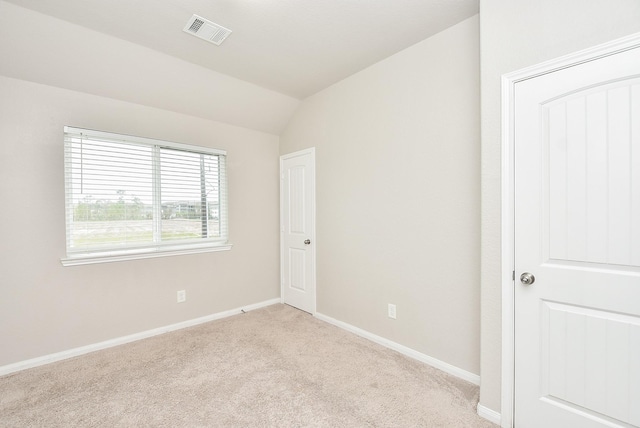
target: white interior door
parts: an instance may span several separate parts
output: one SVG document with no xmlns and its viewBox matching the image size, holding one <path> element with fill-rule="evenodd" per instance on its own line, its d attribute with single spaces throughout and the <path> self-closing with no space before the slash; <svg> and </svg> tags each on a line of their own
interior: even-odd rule
<svg viewBox="0 0 640 428">
<path fill-rule="evenodd" d="M 515 427 L 640 427 L 640 47 L 576 65 L 517 83 L 515 90 L 515 422 Z M 528 285 L 521 283 L 520 276 L 529 272 L 536 280 Z"/>
<path fill-rule="evenodd" d="M 281 294 L 283 302 L 307 312 L 315 314 L 316 304 L 315 259 L 315 155 L 314 148 L 282 156 L 280 161 L 281 165 L 281 279 L 282 283 Z"/>
</svg>

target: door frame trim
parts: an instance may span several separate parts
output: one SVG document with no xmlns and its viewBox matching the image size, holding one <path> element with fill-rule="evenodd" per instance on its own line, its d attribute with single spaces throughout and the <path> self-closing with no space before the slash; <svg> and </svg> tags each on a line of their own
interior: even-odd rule
<svg viewBox="0 0 640 428">
<path fill-rule="evenodd" d="M 515 265 L 515 185 L 515 137 L 514 133 L 515 119 L 515 92 L 517 83 L 529 79 L 632 49 L 640 47 L 640 32 L 602 44 L 513 72 L 503 75 L 501 79 L 501 99 L 502 103 L 501 120 L 501 270 L 502 303 L 501 396 L 501 427 L 514 427 L 515 397 L 515 360 L 514 321 L 515 299 L 513 274 Z"/>
<path fill-rule="evenodd" d="M 284 282 L 283 271 L 284 253 L 285 249 L 283 236 L 284 232 L 283 214 L 284 210 L 284 201 L 282 196 L 283 192 L 283 179 L 284 181 L 283 165 L 284 161 L 290 159 L 301 156 L 311 155 L 313 167 L 313 176 L 311 204 L 312 204 L 311 213 L 312 222 L 311 239 L 312 272 L 313 290 L 312 295 L 313 297 L 312 310 L 311 314 L 315 316 L 317 309 L 317 294 L 316 261 L 316 251 L 317 247 L 316 234 L 316 166 L 315 147 L 309 148 L 286 154 L 280 156 L 279 161 L 280 216 L 279 226 L 280 230 L 279 236 L 280 238 L 280 301 L 284 304 Z"/>
</svg>

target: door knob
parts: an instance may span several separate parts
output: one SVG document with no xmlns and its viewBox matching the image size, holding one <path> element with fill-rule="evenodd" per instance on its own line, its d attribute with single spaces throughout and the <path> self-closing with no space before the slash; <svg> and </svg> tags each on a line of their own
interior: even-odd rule
<svg viewBox="0 0 640 428">
<path fill-rule="evenodd" d="M 534 283 L 535 281 L 535 277 L 533 274 L 526 272 L 524 273 L 522 273 L 520 277 L 520 281 L 525 285 L 530 285 Z"/>
<path fill-rule="evenodd" d="M 306 239 L 304 242 L 305 245 L 309 245 L 311 243 L 310 239 Z"/>
</svg>

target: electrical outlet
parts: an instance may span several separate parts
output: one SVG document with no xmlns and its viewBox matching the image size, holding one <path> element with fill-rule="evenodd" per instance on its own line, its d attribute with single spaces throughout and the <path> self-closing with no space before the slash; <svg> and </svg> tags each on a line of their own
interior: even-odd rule
<svg viewBox="0 0 640 428">
<path fill-rule="evenodd" d="M 177 302 L 180 303 L 185 302 L 186 300 L 186 290 L 179 290 L 181 291 L 177 291 Z"/>
<path fill-rule="evenodd" d="M 396 319 L 396 305 L 394 304 L 388 304 L 388 317 L 392 319 Z"/>
</svg>

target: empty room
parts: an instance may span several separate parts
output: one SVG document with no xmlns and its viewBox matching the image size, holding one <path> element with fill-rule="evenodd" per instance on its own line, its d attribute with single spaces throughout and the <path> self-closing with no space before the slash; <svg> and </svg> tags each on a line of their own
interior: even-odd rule
<svg viewBox="0 0 640 428">
<path fill-rule="evenodd" d="M 0 427 L 558 427 L 640 427 L 640 3 L 636 0 L 135 0 L 0 0 Z"/>
</svg>

